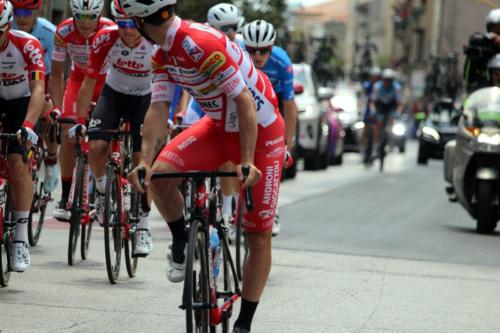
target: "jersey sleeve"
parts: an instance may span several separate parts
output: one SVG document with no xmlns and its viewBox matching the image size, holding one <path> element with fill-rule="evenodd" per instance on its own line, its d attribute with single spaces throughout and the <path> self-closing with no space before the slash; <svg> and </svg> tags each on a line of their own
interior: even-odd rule
<svg viewBox="0 0 500 333">
<path fill-rule="evenodd" d="M 286 53 L 283 50 L 282 60 L 281 58 L 282 63 L 282 67 L 280 69 L 279 76 L 282 83 L 282 91 L 283 99 L 287 101 L 294 99 L 295 95 L 294 90 L 294 75 L 292 62 Z"/>
<path fill-rule="evenodd" d="M 377 83 L 375 83 L 372 89 L 372 92 L 370 98 L 371 101 L 377 101 L 380 97 L 380 93 L 381 85 L 380 85 Z"/>
<path fill-rule="evenodd" d="M 176 86 L 170 79 L 164 64 L 163 60 L 165 55 L 163 50 L 161 48 L 157 48 L 153 54 L 152 63 L 153 75 L 152 92 L 151 103 L 160 102 L 167 102 L 171 104 L 173 102 L 175 94 Z"/>
<path fill-rule="evenodd" d="M 203 50 L 203 55 L 200 62 L 199 70 L 207 76 L 213 84 L 221 88 L 227 96 L 228 98 L 232 99 L 239 95 L 246 86 L 243 76 L 239 69 L 239 68 L 227 50 L 227 47 L 222 43 L 215 43 L 201 42 L 200 45 Z"/>
<path fill-rule="evenodd" d="M 32 81 L 38 80 L 45 81 L 45 67 L 43 55 L 43 50 L 41 45 L 37 38 L 31 38 L 27 40 L 22 49 L 23 58 L 27 64 L 27 69 L 29 80 Z"/>
<path fill-rule="evenodd" d="M 86 72 L 86 75 L 93 79 L 97 79 L 101 77 L 101 70 L 106 60 L 108 54 L 115 42 L 118 37 L 118 32 L 113 30 L 106 29 L 102 29 L 95 35 L 92 44 L 90 52 L 89 59 Z"/>
<path fill-rule="evenodd" d="M 52 60 L 55 61 L 60 62 L 64 62 L 66 58 L 66 43 L 63 37 L 60 35 L 59 31 L 59 27 L 56 31 L 54 38 L 54 45 L 52 53 Z"/>
<path fill-rule="evenodd" d="M 55 33 L 53 32 L 47 34 L 47 43 L 46 52 L 47 56 L 44 58 L 47 59 L 46 64 L 46 68 L 48 74 L 50 72 L 51 64 L 47 62 L 49 62 L 49 60 L 53 54 L 54 48 L 54 39 Z"/>
</svg>

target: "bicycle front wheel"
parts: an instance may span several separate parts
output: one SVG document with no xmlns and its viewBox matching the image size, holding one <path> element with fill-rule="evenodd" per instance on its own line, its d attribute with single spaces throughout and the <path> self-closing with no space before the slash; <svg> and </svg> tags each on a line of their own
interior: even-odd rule
<svg viewBox="0 0 500 333">
<path fill-rule="evenodd" d="M 249 253 L 247 241 L 246 236 L 243 230 L 243 208 L 244 202 L 240 195 L 240 198 L 237 204 L 236 222 L 236 231 L 235 254 L 236 266 L 237 276 L 240 281 L 244 280 L 243 279 L 243 270 Z"/>
<path fill-rule="evenodd" d="M 91 240 L 92 230 L 94 220 L 92 215 L 87 224 L 82 224 L 81 231 L 82 235 L 81 236 L 81 256 L 82 260 L 86 260 L 88 256 L 90 240 Z M 89 210 L 85 213 L 90 215 L 90 207 L 94 205 L 95 199 L 95 184 L 91 184 L 93 185 L 88 187 L 93 189 L 92 193 L 88 192 L 88 196 Z M 95 182 L 92 178 L 89 182 Z"/>
<path fill-rule="evenodd" d="M 191 222 L 189 239 L 187 252 L 185 277 L 183 297 L 183 305 L 186 311 L 186 323 L 187 333 L 198 332 L 204 333 L 209 332 L 210 324 L 209 307 L 210 309 L 210 294 L 209 283 L 210 279 L 209 274 L 208 263 L 207 244 L 206 235 L 201 221 L 196 219 Z"/>
<path fill-rule="evenodd" d="M 106 266 L 108 278 L 111 284 L 116 284 L 119 275 L 121 258 L 121 252 L 123 244 L 122 241 L 121 222 L 122 218 L 122 201 L 121 190 L 119 182 L 118 170 L 115 166 L 109 165 L 107 172 L 107 178 L 105 199 L 104 208 L 104 232 L 105 252 Z"/>
<path fill-rule="evenodd" d="M 44 194 L 43 187 L 43 183 L 40 179 L 41 168 L 39 167 L 42 165 L 43 157 L 43 149 L 38 146 L 38 150 L 35 155 L 36 161 L 36 167 L 31 171 L 35 189 L 32 206 L 28 221 L 28 239 L 29 243 L 32 247 L 36 246 L 40 238 L 41 233 L 44 222 L 45 214 L 48 199 L 46 194 Z"/>
<path fill-rule="evenodd" d="M 3 232 L 3 237 L 0 241 L 0 286 L 5 287 L 7 286 L 10 278 L 10 266 L 9 262 L 11 254 L 11 249 L 13 238 L 12 231 L 14 230 L 9 230 L 9 225 L 6 221 L 12 221 L 13 216 L 10 208 L 10 204 L 8 198 L 5 207 L 5 211 L 1 227 Z"/>
<path fill-rule="evenodd" d="M 138 193 L 134 190 L 131 195 L 131 209 L 127 216 L 127 222 L 130 229 L 128 235 L 127 234 L 123 240 L 124 244 L 125 262 L 128 275 L 131 278 L 135 277 L 137 269 L 138 263 L 138 257 L 134 255 L 135 241 L 135 233 L 137 229 L 137 224 L 139 217 L 139 201 L 140 197 Z"/>
<path fill-rule="evenodd" d="M 382 172 L 384 168 L 384 163 L 386 155 L 386 148 L 388 141 L 388 135 L 386 130 L 384 127 L 381 137 L 379 149 L 380 165 L 380 172 Z"/>
<path fill-rule="evenodd" d="M 68 250 L 68 263 L 71 267 L 75 261 L 75 256 L 80 230 L 80 224 L 83 206 L 83 188 L 84 170 L 85 164 L 83 158 L 77 158 L 76 164 L 75 169 L 76 167 L 76 178 L 74 179 L 73 196 L 72 194 L 73 199 L 71 207 L 70 229 L 69 233 Z"/>
</svg>

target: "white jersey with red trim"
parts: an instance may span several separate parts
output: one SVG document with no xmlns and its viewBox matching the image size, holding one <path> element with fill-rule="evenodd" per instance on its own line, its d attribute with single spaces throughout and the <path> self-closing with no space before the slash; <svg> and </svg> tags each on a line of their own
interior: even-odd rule
<svg viewBox="0 0 500 333">
<path fill-rule="evenodd" d="M 5 49 L 0 50 L 0 99 L 11 100 L 31 96 L 31 91 L 28 83 L 33 80 L 45 80 L 45 68 L 42 47 L 38 39 L 27 33 L 16 30 L 10 30 L 7 36 L 8 40 Z"/>
<path fill-rule="evenodd" d="M 151 58 L 153 49 L 153 45 L 145 39 L 141 38 L 140 42 L 136 47 L 132 48 L 127 47 L 120 37 L 117 25 L 100 30 L 96 35 L 93 42 L 87 69 L 87 75 L 95 79 L 99 78 L 104 66 L 111 65 L 106 77 L 106 84 L 116 91 L 128 95 L 144 96 L 151 92 L 152 76 L 152 65 Z"/>
<path fill-rule="evenodd" d="M 190 93 L 209 117 L 223 124 L 224 132 L 229 133 L 239 133 L 238 118 L 234 98 L 240 94 L 246 86 L 252 94 L 256 104 L 258 124 L 265 128 L 274 123 L 279 117 L 276 96 L 271 84 L 265 75 L 257 70 L 246 53 L 241 50 L 240 46 L 232 42 L 224 35 L 218 31 L 204 24 L 188 22 L 176 17 L 169 28 L 164 45 L 156 50 L 153 59 L 154 74 L 152 102 L 163 101 L 172 102 L 175 84 L 180 85 Z"/>
</svg>

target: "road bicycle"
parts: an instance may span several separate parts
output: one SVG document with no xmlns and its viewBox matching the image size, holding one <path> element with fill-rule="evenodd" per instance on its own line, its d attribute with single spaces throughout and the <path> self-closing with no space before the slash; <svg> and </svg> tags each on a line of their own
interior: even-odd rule
<svg viewBox="0 0 500 333">
<path fill-rule="evenodd" d="M 185 276 L 181 309 L 186 311 L 186 329 L 188 333 L 195 332 L 216 332 L 217 326 L 222 325 L 222 332 L 230 332 L 229 323 L 234 303 L 241 297 L 239 281 L 228 243 L 227 234 L 227 228 L 223 223 L 220 210 L 222 199 L 221 190 L 217 183 L 217 177 L 237 177 L 235 172 L 215 172 L 190 172 L 153 174 L 152 180 L 162 178 L 186 178 L 193 189 L 190 202 L 188 223 L 189 231 L 189 240 L 187 246 Z M 251 190 L 247 188 L 245 192 L 245 203 L 246 209 L 253 209 Z M 243 172 L 246 178 L 250 168 L 244 165 Z"/>
</svg>

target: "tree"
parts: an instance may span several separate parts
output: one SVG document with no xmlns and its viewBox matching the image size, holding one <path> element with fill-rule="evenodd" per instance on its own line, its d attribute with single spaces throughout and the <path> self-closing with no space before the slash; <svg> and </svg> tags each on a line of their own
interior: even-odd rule
<svg viewBox="0 0 500 333">
<path fill-rule="evenodd" d="M 209 8 L 221 2 L 220 0 L 179 0 L 177 7 L 177 12 L 182 19 L 187 19 L 192 20 L 203 23 L 206 22 L 207 13 Z"/>
<path fill-rule="evenodd" d="M 233 0 L 234 3 L 243 13 L 247 22 L 251 22 L 255 20 L 262 19 L 267 21 L 273 24 L 276 29 L 280 29 L 284 25 L 285 21 L 285 13 L 287 9 L 286 1 L 284 0 Z"/>
</svg>

